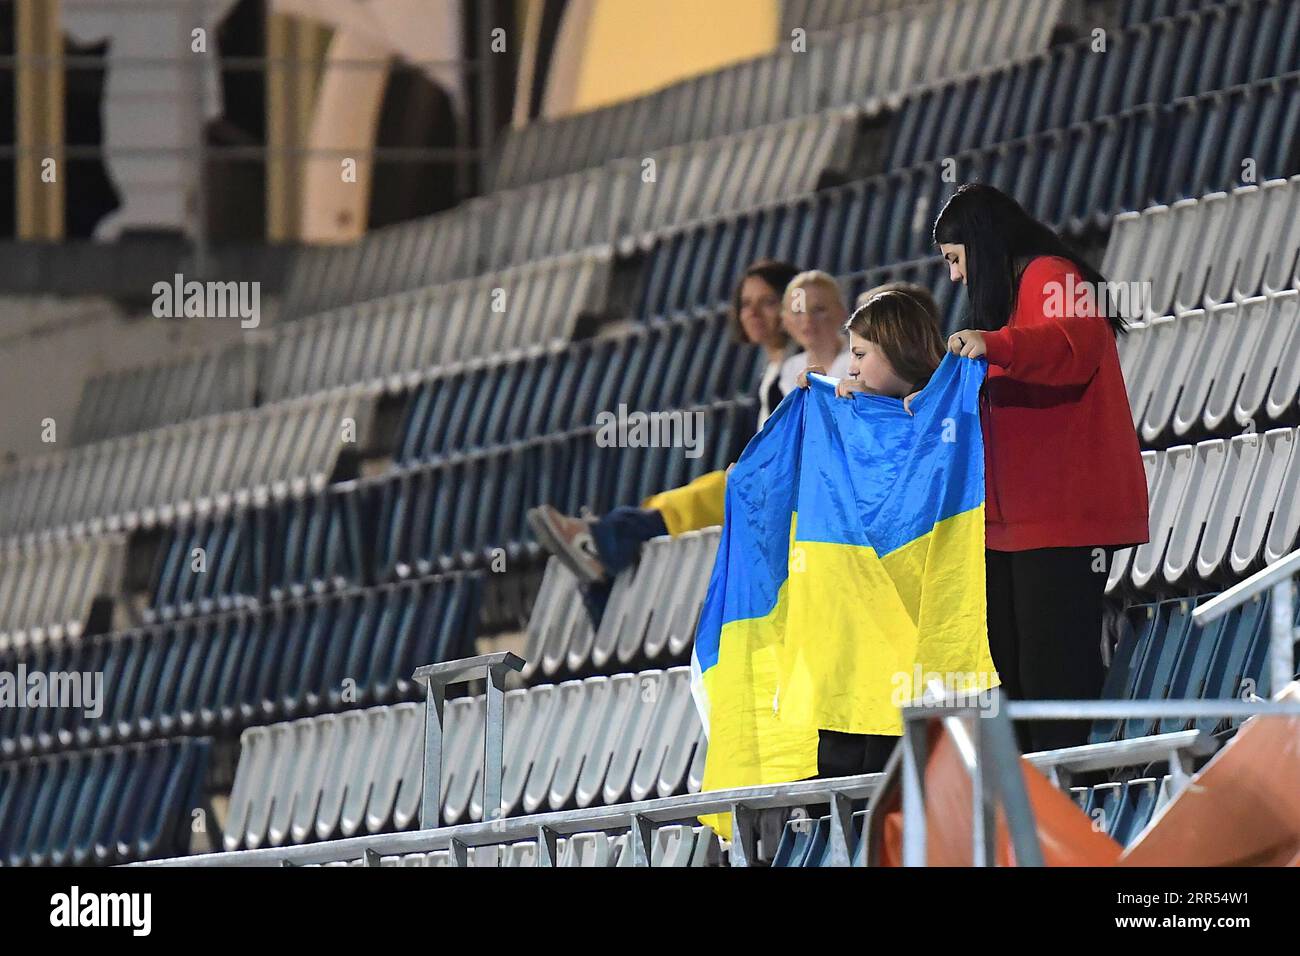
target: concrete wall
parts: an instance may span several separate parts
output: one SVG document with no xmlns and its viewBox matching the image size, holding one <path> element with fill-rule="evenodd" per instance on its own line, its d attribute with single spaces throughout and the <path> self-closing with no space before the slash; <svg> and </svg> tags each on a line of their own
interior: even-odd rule
<svg viewBox="0 0 1300 956">
<path fill-rule="evenodd" d="M 262 334 L 267 323 L 254 330 L 241 330 L 238 319 L 158 319 L 147 313 L 128 316 L 110 301 L 100 299 L 6 298 L 0 299 L 0 467 L 19 459 L 46 454 L 60 447 L 70 447 L 73 420 L 83 383 L 91 376 L 106 371 L 144 366 L 178 358 L 201 349 L 232 342 L 242 335 Z M 49 416 L 56 420 L 56 445 L 43 444 L 41 421 Z"/>
</svg>

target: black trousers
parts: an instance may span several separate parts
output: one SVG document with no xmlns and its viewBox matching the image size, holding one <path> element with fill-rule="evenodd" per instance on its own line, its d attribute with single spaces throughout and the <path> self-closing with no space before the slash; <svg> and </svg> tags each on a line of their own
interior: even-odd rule
<svg viewBox="0 0 1300 956">
<path fill-rule="evenodd" d="M 894 736 L 853 734 L 822 729 L 819 733 L 818 758 L 818 773 L 812 779 L 825 779 L 883 771 L 891 753 L 899 738 Z M 760 837 L 759 858 L 763 863 L 771 862 L 783 829 L 796 810 L 792 806 L 760 811 L 758 820 Z M 803 808 L 807 818 L 815 820 L 829 813 L 829 804 L 815 804 Z M 865 801 L 854 801 L 853 810 L 865 808 Z"/>
<path fill-rule="evenodd" d="M 988 612 L 988 634 L 991 655 L 1007 697 L 1023 700 L 1092 700 L 1100 698 L 1105 675 L 1100 648 L 1102 632 L 1104 589 L 1113 548 L 1065 547 L 1012 552 L 986 551 L 986 581 Z M 1017 723 L 1017 736 L 1023 753 L 1086 744 L 1090 726 L 1089 721 L 1025 721 Z"/>
<path fill-rule="evenodd" d="M 890 755 L 899 738 L 894 736 L 854 734 L 822 729 L 819 734 L 817 779 L 856 775 L 883 771 Z"/>
</svg>

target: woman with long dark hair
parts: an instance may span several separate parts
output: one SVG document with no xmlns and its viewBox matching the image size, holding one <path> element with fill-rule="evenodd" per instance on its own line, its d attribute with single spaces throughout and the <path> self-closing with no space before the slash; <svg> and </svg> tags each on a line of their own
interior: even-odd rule
<svg viewBox="0 0 1300 956">
<path fill-rule="evenodd" d="M 990 653 L 1004 689 L 1012 699 L 1097 699 L 1106 675 L 1100 653 L 1104 591 L 1111 556 L 1116 549 L 1149 540 L 1146 479 L 1116 347 L 1116 336 L 1125 332 L 1124 317 L 1114 313 L 1104 278 L 1066 245 L 1053 230 L 1031 217 L 1014 199 L 986 184 L 965 184 L 947 201 L 934 226 L 933 237 L 947 263 L 951 279 L 967 288 L 968 327 L 948 337 L 949 352 L 988 360 L 988 375 L 980 398 L 986 469 L 986 563 Z M 1024 750 L 1046 750 L 1085 743 L 1087 721 L 1033 721 L 1016 728 Z"/>
</svg>

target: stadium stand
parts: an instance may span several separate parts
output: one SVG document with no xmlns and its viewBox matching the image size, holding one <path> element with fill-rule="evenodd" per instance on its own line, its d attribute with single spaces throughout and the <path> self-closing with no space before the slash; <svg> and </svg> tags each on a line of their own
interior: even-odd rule
<svg viewBox="0 0 1300 956">
<path fill-rule="evenodd" d="M 217 843 L 227 851 L 279 848 L 417 828 L 425 715 L 414 667 L 466 657 L 501 631 L 520 630 L 526 667 L 506 696 L 503 814 L 514 817 L 699 792 L 706 746 L 685 667 L 719 535 L 715 528 L 651 542 L 593 623 L 573 578 L 556 560 L 545 564 L 523 516 L 536 503 L 601 512 L 730 464 L 751 434 L 762 356 L 730 339 L 725 312 L 736 275 L 754 258 L 773 255 L 832 272 L 850 295 L 890 278 L 928 285 L 955 328 L 963 301 L 934 252 L 928 229 L 959 180 L 997 184 L 1096 256 L 1107 279 L 1149 288 L 1119 349 L 1150 487 L 1151 542 L 1116 555 L 1106 590 L 1123 621 L 1104 695 L 1113 701 L 1269 698 L 1267 593 L 1199 630 L 1191 610 L 1300 545 L 1300 5 L 1282 0 L 1145 0 L 1120 7 L 1103 56 L 1061 0 L 805 0 L 785 5 L 785 24 L 809 30 L 807 56 L 780 49 L 615 105 L 509 129 L 493 158 L 492 190 L 447 211 L 374 230 L 353 246 L 311 248 L 295 258 L 278 321 L 241 344 L 86 380 L 69 449 L 0 474 L 0 670 L 104 672 L 102 711 L 0 708 L 0 859 L 12 865 L 123 863 L 190 853 L 189 814 L 229 790 Z M 1143 759 L 1069 795 L 1125 847 L 1173 795 L 1165 763 Z M 448 698 L 440 824 L 480 822 L 485 695 Z M 594 421 L 617 406 L 701 414 L 708 439 L 698 459 L 672 448 L 604 449 Z M 735 853 L 689 813 L 652 831 L 651 865 L 719 866 Z M 534 866 L 542 855 L 537 838 L 498 845 L 375 857 L 380 866 Z M 1096 745 L 1196 730 L 1226 739 L 1235 718 L 1099 718 L 1091 727 Z M 788 820 L 774 849 L 773 866 L 831 866 L 832 815 Z M 556 866 L 637 865 L 632 837 L 592 831 L 558 837 Z M 865 865 L 864 811 L 850 816 L 852 860 Z M 658 173 L 654 188 L 641 188 L 646 160 Z"/>
</svg>

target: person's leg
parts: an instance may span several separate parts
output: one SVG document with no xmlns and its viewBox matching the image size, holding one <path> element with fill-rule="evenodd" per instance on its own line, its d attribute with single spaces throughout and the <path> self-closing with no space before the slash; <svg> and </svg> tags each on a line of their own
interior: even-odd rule
<svg viewBox="0 0 1300 956">
<path fill-rule="evenodd" d="M 1012 567 L 1012 553 L 986 550 L 986 577 L 987 625 L 990 655 L 1000 680 L 1000 687 L 1005 699 L 1014 700 L 1023 699 L 1023 687 L 1021 681 L 1020 651 L 1015 612 Z M 1015 725 L 1017 743 L 1023 753 L 1031 748 L 1031 739 L 1028 726 L 1023 721 Z"/>
<path fill-rule="evenodd" d="M 865 771 L 860 770 L 863 765 L 867 747 L 867 736 L 822 729 L 819 733 L 818 758 L 818 772 L 814 780 L 856 775 Z"/>
<path fill-rule="evenodd" d="M 986 587 L 988 639 L 990 654 L 1005 694 L 1012 699 L 1020 699 L 1019 656 L 1013 598 L 1010 553 L 986 550 Z"/>
<path fill-rule="evenodd" d="M 642 544 L 656 537 L 667 535 L 668 531 L 662 516 L 657 510 L 623 506 L 616 508 L 591 524 L 591 534 L 607 576 L 614 577 L 637 560 Z"/>
<path fill-rule="evenodd" d="M 864 758 L 858 773 L 874 773 L 883 772 L 894 749 L 900 738 L 896 736 L 882 735 L 864 735 Z"/>
<path fill-rule="evenodd" d="M 620 507 L 599 519 L 580 518 L 564 515 L 552 506 L 544 505 L 528 510 L 527 519 L 540 545 L 562 561 L 583 584 L 594 584 L 608 580 L 636 560 L 642 542 L 668 532 L 662 515 L 651 509 Z"/>
<path fill-rule="evenodd" d="M 1107 561 L 1099 560 L 1090 547 L 1037 549 L 1014 554 L 1013 565 L 1015 617 L 1019 644 L 1020 673 L 1025 700 L 1099 700 L 1105 677 L 1100 648 Z M 1029 726 L 1033 750 L 1055 749 L 1087 743 L 1088 721 L 1033 721 Z"/>
</svg>

